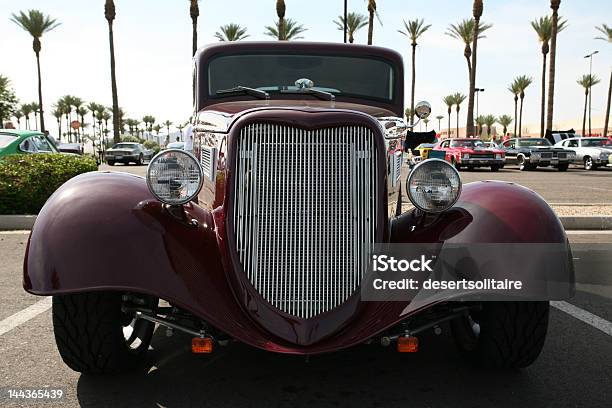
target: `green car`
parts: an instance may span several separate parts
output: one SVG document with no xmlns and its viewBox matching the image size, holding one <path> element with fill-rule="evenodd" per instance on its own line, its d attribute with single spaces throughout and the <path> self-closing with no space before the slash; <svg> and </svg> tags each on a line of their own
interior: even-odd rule
<svg viewBox="0 0 612 408">
<path fill-rule="evenodd" d="M 53 141 L 42 133 L 37 131 L 8 129 L 0 129 L 0 158 L 12 154 L 48 153 L 60 153 Z"/>
</svg>

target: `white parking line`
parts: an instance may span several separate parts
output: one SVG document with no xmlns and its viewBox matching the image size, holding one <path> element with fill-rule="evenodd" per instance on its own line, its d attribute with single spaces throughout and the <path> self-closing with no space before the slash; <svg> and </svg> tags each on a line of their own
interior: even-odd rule
<svg viewBox="0 0 612 408">
<path fill-rule="evenodd" d="M 612 337 L 612 323 L 602 318 L 576 306 L 564 301 L 551 301 L 550 304 L 554 307 L 593 327 Z"/>
<path fill-rule="evenodd" d="M 0 336 L 10 331 L 20 325 L 28 321 L 51 308 L 52 302 L 52 297 L 47 297 L 32 305 L 0 321 Z"/>
</svg>

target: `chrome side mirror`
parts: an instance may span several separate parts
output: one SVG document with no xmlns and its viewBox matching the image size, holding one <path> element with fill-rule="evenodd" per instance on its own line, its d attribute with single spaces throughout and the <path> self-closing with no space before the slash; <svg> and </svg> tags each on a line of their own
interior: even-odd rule
<svg viewBox="0 0 612 408">
<path fill-rule="evenodd" d="M 380 124 L 384 128 L 384 132 L 385 138 L 389 139 L 393 139 L 397 138 L 402 137 L 409 126 L 405 122 L 402 118 L 396 117 L 383 117 L 378 119 Z"/>
<path fill-rule="evenodd" d="M 431 106 L 428 102 L 424 101 L 421 101 L 416 104 L 415 109 L 415 114 L 420 120 L 427 118 L 431 113 Z"/>
</svg>

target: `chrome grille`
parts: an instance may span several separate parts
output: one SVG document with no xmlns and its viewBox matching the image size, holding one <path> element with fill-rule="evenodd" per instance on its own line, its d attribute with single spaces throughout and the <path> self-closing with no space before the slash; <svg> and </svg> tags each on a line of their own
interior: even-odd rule
<svg viewBox="0 0 612 408">
<path fill-rule="evenodd" d="M 375 226 L 377 207 L 376 155 L 374 133 L 365 127 L 347 126 L 309 131 L 286 126 L 261 123 L 246 126 L 239 134 L 234 182 L 235 204 L 233 208 L 234 236 L 240 261 L 249 280 L 260 294 L 271 304 L 282 311 L 301 318 L 310 318 L 339 306 L 358 288 L 365 269 L 365 262 L 375 238 Z"/>
</svg>

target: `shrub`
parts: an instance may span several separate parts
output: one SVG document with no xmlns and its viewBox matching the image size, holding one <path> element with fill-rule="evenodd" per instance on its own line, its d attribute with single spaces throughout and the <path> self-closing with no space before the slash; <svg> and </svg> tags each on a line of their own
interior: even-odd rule
<svg viewBox="0 0 612 408">
<path fill-rule="evenodd" d="M 51 194 L 65 182 L 78 174 L 97 170 L 96 162 L 90 157 L 55 154 L 33 154 L 29 155 L 10 155 L 0 160 L 0 214 L 37 214 Z"/>
<path fill-rule="evenodd" d="M 148 149 L 153 150 L 156 155 L 160 150 L 160 147 L 158 143 L 156 141 L 148 140 L 143 143 L 144 147 Z"/>
</svg>

